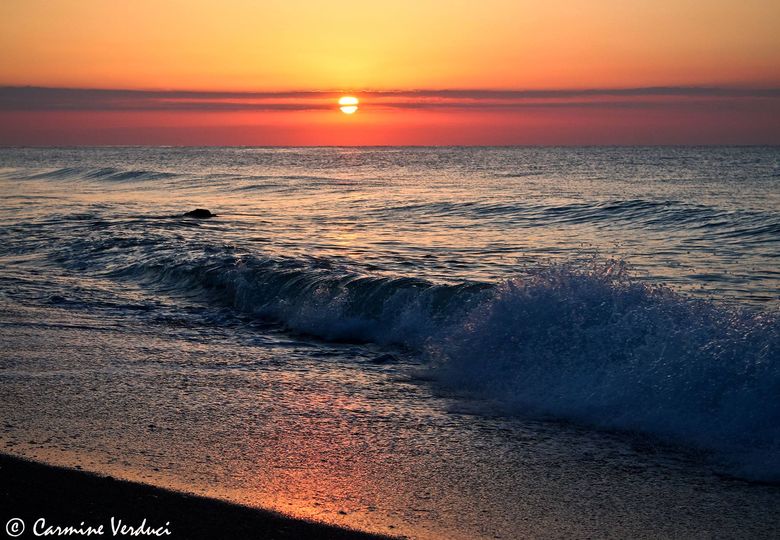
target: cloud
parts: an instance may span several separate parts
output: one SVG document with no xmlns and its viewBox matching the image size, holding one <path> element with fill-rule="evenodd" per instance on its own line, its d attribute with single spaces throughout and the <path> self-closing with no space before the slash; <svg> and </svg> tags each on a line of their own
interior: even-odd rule
<svg viewBox="0 0 780 540">
<path fill-rule="evenodd" d="M 658 86 L 631 88 L 557 89 L 511 90 L 481 89 L 367 90 L 356 92 L 365 107 L 392 109 L 438 110 L 445 109 L 464 111 L 563 107 L 582 108 L 657 108 L 677 104 L 683 106 L 718 106 L 777 100 L 780 96 L 780 88 L 758 88 L 699 86 Z M 333 91 L 295 91 L 239 92 L 163 90 L 94 89 L 6 86 L 0 88 L 0 111 L 287 111 L 330 110 L 336 108 L 336 99 L 344 93 Z"/>
<path fill-rule="evenodd" d="M 689 86 L 659 86 L 657 87 L 618 88 L 573 89 L 498 90 L 494 89 L 454 89 L 369 92 L 375 95 L 390 96 L 477 99 L 500 99 L 507 100 L 530 99 L 570 98 L 597 97 L 656 97 L 660 96 L 675 97 L 780 97 L 780 88 L 757 88 L 717 87 L 703 86 L 699 87 Z"/>
</svg>

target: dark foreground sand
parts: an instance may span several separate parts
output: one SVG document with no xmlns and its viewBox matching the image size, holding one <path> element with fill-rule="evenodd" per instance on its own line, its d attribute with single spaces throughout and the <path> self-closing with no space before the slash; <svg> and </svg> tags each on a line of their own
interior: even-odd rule
<svg viewBox="0 0 780 540">
<path fill-rule="evenodd" d="M 79 471 L 48 466 L 0 454 L 0 534 L 7 535 L 6 524 L 13 518 L 21 518 L 26 528 L 19 538 L 34 538 L 33 528 L 36 520 L 44 517 L 46 525 L 79 527 L 82 521 L 86 527 L 103 525 L 103 534 L 90 536 L 75 534 L 48 537 L 93 538 L 158 538 L 154 535 L 114 535 L 111 524 L 111 516 L 136 529 L 144 519 L 152 529 L 164 528 L 167 521 L 170 534 L 160 538 L 197 539 L 326 539 L 365 540 L 387 538 L 294 519 L 270 512 L 253 509 L 223 502 L 95 475 Z"/>
</svg>

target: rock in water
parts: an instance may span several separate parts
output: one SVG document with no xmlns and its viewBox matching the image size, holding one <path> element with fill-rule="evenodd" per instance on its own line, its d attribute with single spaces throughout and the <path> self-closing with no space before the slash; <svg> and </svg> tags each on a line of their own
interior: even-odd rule
<svg viewBox="0 0 780 540">
<path fill-rule="evenodd" d="M 216 217 L 216 214 L 212 214 L 208 209 L 199 208 L 194 210 L 184 213 L 184 217 L 190 217 L 194 218 L 203 219 L 214 217 Z"/>
</svg>

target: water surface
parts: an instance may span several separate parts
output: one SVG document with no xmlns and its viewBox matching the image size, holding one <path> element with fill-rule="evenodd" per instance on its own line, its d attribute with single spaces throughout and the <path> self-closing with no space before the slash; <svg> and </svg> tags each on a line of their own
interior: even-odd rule
<svg viewBox="0 0 780 540">
<path fill-rule="evenodd" d="M 780 234 L 780 150 L 772 148 L 130 148 L 0 150 L 0 375 L 4 449 L 10 452 L 368 529 L 425 538 L 584 536 L 767 536 L 778 527 L 780 463 L 780 324 Z M 205 207 L 219 215 L 210 221 L 182 218 L 183 211 Z"/>
</svg>

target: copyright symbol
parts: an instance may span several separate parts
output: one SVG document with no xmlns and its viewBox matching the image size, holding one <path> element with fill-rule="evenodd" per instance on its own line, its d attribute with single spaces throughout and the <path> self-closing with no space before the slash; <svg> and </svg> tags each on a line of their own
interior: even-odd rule
<svg viewBox="0 0 780 540">
<path fill-rule="evenodd" d="M 6 527 L 6 533 L 11 537 L 18 537 L 23 533 L 25 529 L 25 525 L 23 520 L 19 518 L 12 518 L 7 522 Z"/>
</svg>

